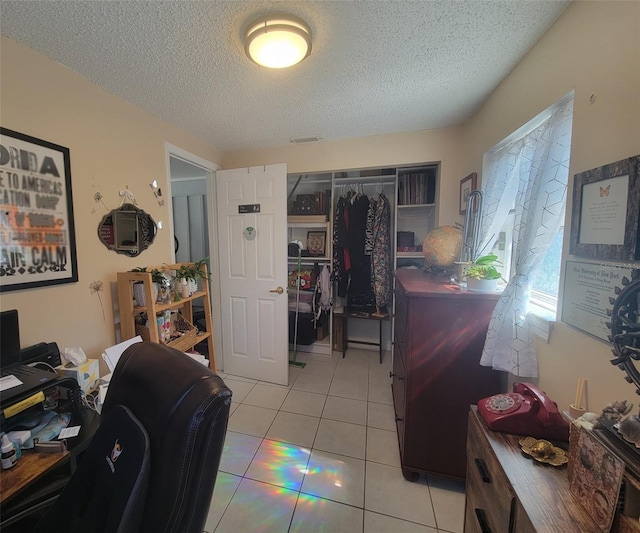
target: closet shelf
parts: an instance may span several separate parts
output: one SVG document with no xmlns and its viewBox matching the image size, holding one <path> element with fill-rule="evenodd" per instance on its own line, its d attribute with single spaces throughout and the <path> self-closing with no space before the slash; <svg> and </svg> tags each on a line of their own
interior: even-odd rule
<svg viewBox="0 0 640 533">
<path fill-rule="evenodd" d="M 290 225 L 308 226 L 312 224 L 326 225 L 328 223 L 328 219 L 327 215 L 287 215 L 287 223 Z"/>
<path fill-rule="evenodd" d="M 422 252 L 396 252 L 396 257 L 399 258 L 424 258 L 424 253 Z"/>
<path fill-rule="evenodd" d="M 328 228 L 329 222 L 307 222 L 293 223 L 289 222 L 288 224 L 289 228 L 320 228 L 324 229 Z"/>
<path fill-rule="evenodd" d="M 380 183 L 396 186 L 395 175 L 382 175 L 378 176 L 353 176 L 341 178 L 335 178 L 334 183 L 335 186 L 348 186 L 351 184 L 361 184 L 365 185 L 380 184 Z"/>
<path fill-rule="evenodd" d="M 435 204 L 431 203 L 429 204 L 399 204 L 397 205 L 398 209 L 417 209 L 424 208 L 435 207 Z"/>
<path fill-rule="evenodd" d="M 300 262 L 301 265 L 313 265 L 317 263 L 326 263 L 331 261 L 331 258 L 327 257 L 314 257 L 308 256 L 310 257 L 303 257 Z M 298 264 L 298 257 L 289 257 L 287 261 L 291 264 Z"/>
</svg>

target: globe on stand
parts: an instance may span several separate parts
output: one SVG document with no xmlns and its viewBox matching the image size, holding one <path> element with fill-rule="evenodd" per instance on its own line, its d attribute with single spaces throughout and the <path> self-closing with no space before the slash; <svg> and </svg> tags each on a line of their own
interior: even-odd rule
<svg viewBox="0 0 640 533">
<path fill-rule="evenodd" d="M 450 224 L 436 228 L 427 234 L 423 242 L 423 253 L 425 257 L 425 262 L 424 269 L 439 272 L 446 272 L 454 267 L 455 263 L 460 257 L 462 246 L 462 230 Z"/>
</svg>

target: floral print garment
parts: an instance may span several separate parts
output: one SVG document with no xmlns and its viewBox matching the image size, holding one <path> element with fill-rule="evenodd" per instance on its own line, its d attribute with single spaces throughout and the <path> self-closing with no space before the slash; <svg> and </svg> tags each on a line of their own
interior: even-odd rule
<svg viewBox="0 0 640 533">
<path fill-rule="evenodd" d="M 365 253 L 371 256 L 371 281 L 375 296 L 376 305 L 379 309 L 386 306 L 390 303 L 391 289 L 391 269 L 390 265 L 391 253 L 390 218 L 390 204 L 385 194 L 380 194 L 377 199 L 371 199 L 367 216 L 367 224 L 365 246 Z"/>
</svg>

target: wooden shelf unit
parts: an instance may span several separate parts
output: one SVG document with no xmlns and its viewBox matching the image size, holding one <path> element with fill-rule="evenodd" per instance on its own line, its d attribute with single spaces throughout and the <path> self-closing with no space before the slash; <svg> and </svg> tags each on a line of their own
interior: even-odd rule
<svg viewBox="0 0 640 533">
<path fill-rule="evenodd" d="M 155 269 L 165 272 L 170 272 L 192 263 L 176 263 L 147 268 L 148 272 L 118 272 L 117 275 L 122 341 L 136 337 L 136 318 L 142 313 L 147 313 L 150 322 L 149 333 L 149 340 L 185 351 L 206 340 L 210 370 L 216 371 L 211 309 L 208 282 L 202 279 L 202 288 L 188 297 L 166 303 L 156 303 L 153 293 L 151 270 Z M 187 321 L 193 324 L 193 302 L 199 299 L 203 300 L 205 326 L 207 331 L 198 333 L 185 345 L 182 338 L 168 343 L 161 342 L 157 326 L 151 323 L 152 318 L 165 311 L 178 310 Z M 152 302 L 144 306 L 138 306 L 134 299 L 133 284 L 138 282 L 144 283 L 145 302 Z M 206 275 L 206 265 L 203 266 Z"/>
</svg>

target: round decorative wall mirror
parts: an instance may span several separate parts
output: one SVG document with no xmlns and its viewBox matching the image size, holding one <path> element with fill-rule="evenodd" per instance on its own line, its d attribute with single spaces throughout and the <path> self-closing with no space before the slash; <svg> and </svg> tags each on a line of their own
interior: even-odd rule
<svg viewBox="0 0 640 533">
<path fill-rule="evenodd" d="M 126 203 L 104 216 L 98 228 L 98 235 L 101 242 L 110 250 L 133 257 L 138 255 L 153 243 L 156 233 L 156 224 L 149 214 L 130 203 Z"/>
<path fill-rule="evenodd" d="M 629 282 L 616 299 L 611 314 L 611 340 L 613 344 L 613 352 L 616 357 L 610 362 L 627 373 L 626 381 L 636 385 L 636 392 L 640 395 L 640 279 L 636 277 L 635 281 Z"/>
</svg>

